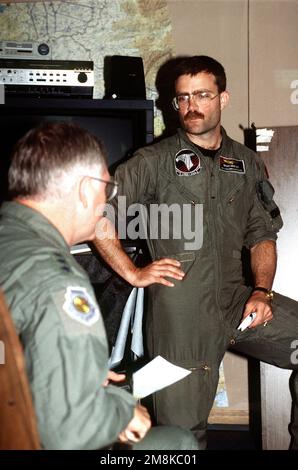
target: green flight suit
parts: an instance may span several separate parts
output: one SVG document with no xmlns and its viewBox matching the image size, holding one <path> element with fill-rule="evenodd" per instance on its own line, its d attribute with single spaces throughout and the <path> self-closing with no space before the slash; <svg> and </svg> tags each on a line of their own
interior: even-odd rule
<svg viewBox="0 0 298 470">
<path fill-rule="evenodd" d="M 161 424 L 178 424 L 197 431 L 199 436 L 206 427 L 208 416 L 214 400 L 218 381 L 218 368 L 228 346 L 240 347 L 242 340 L 249 354 L 284 368 L 297 369 L 297 365 L 291 362 L 291 344 L 298 336 L 298 303 L 277 294 L 273 303 L 274 320 L 266 326 L 240 332 L 236 329 L 241 319 L 244 305 L 252 290 L 244 285 L 241 256 L 243 246 L 249 248 L 264 240 L 276 240 L 282 221 L 277 207 L 272 198 L 273 189 L 268 182 L 263 162 L 256 154 L 241 144 L 229 138 L 222 128 L 222 146 L 214 158 L 203 155 L 181 129 L 176 135 L 139 150 L 135 156 L 117 169 L 115 177 L 119 184 L 119 195 L 126 195 L 126 207 L 138 203 L 147 208 L 150 217 L 141 216 L 147 226 L 141 230 L 147 235 L 148 247 L 153 260 L 165 257 L 172 257 L 179 260 L 186 276 L 172 288 L 156 284 L 149 287 L 147 319 L 148 348 L 150 356 L 160 355 L 178 365 L 191 369 L 192 373 L 183 380 L 157 393 L 155 399 L 156 420 Z M 170 219 L 168 238 L 160 236 L 167 222 L 152 221 L 151 207 L 162 204 L 180 208 L 181 215 L 187 206 L 190 221 L 196 221 L 195 206 L 199 204 L 203 207 L 202 216 L 196 230 L 202 230 L 202 246 L 190 247 L 182 227 L 178 236 L 181 219 L 177 210 Z M 123 223 L 122 216 L 126 209 L 118 198 L 119 214 L 118 225 Z M 298 405 L 298 388 L 297 384 L 293 402 Z"/>
<path fill-rule="evenodd" d="M 0 283 L 24 348 L 26 367 L 36 413 L 41 444 L 46 449 L 97 449 L 108 446 L 117 440 L 118 435 L 133 417 L 135 399 L 127 391 L 112 385 L 102 387 L 107 375 L 108 349 L 103 320 L 87 275 L 70 254 L 69 247 L 62 236 L 48 220 L 36 211 L 15 202 L 4 203 L 0 211 Z M 198 449 L 189 431 L 172 428 L 149 432 L 146 438 L 134 448 L 140 449 Z"/>
</svg>

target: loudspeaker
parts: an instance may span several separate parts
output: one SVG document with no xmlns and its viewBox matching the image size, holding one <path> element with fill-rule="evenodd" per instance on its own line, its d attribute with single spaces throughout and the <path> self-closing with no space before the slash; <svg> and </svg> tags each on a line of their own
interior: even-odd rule
<svg viewBox="0 0 298 470">
<path fill-rule="evenodd" d="M 143 61 L 141 57 L 120 56 L 117 55 L 113 56 L 109 56 L 105 57 L 104 64 L 105 94 L 105 98 L 124 99 L 146 99 L 146 94 Z"/>
</svg>

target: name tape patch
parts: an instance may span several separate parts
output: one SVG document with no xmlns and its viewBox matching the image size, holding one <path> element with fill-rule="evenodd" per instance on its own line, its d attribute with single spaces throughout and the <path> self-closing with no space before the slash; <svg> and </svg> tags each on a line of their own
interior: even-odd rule
<svg viewBox="0 0 298 470">
<path fill-rule="evenodd" d="M 237 159 L 220 156 L 220 170 L 223 171 L 228 172 L 245 174 L 245 164 L 244 160 Z"/>
</svg>

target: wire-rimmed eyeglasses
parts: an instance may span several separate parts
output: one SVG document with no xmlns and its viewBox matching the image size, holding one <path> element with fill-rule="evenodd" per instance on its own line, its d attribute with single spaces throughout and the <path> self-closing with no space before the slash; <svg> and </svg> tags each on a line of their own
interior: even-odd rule
<svg viewBox="0 0 298 470">
<path fill-rule="evenodd" d="M 178 95 L 173 98 L 172 103 L 175 110 L 183 109 L 184 108 L 188 106 L 189 106 L 190 100 L 193 99 L 195 104 L 199 106 L 205 106 L 209 104 L 214 99 L 221 94 L 219 93 L 215 95 L 212 93 L 208 91 L 202 91 L 198 90 L 191 93 L 178 94 Z"/>
<path fill-rule="evenodd" d="M 105 183 L 105 189 L 106 201 L 110 201 L 111 200 L 116 196 L 118 189 L 118 182 L 116 181 L 112 178 L 108 181 L 100 178 L 87 175 L 89 178 Z"/>
</svg>

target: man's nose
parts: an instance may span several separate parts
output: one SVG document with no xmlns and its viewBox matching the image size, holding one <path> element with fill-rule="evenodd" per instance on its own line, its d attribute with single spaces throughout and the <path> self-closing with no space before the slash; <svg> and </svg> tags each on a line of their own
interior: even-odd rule
<svg viewBox="0 0 298 470">
<path fill-rule="evenodd" d="M 196 101 L 194 96 L 192 95 L 189 96 L 188 107 L 188 111 L 191 111 L 195 109 L 196 110 L 198 110 L 199 106 Z"/>
</svg>

